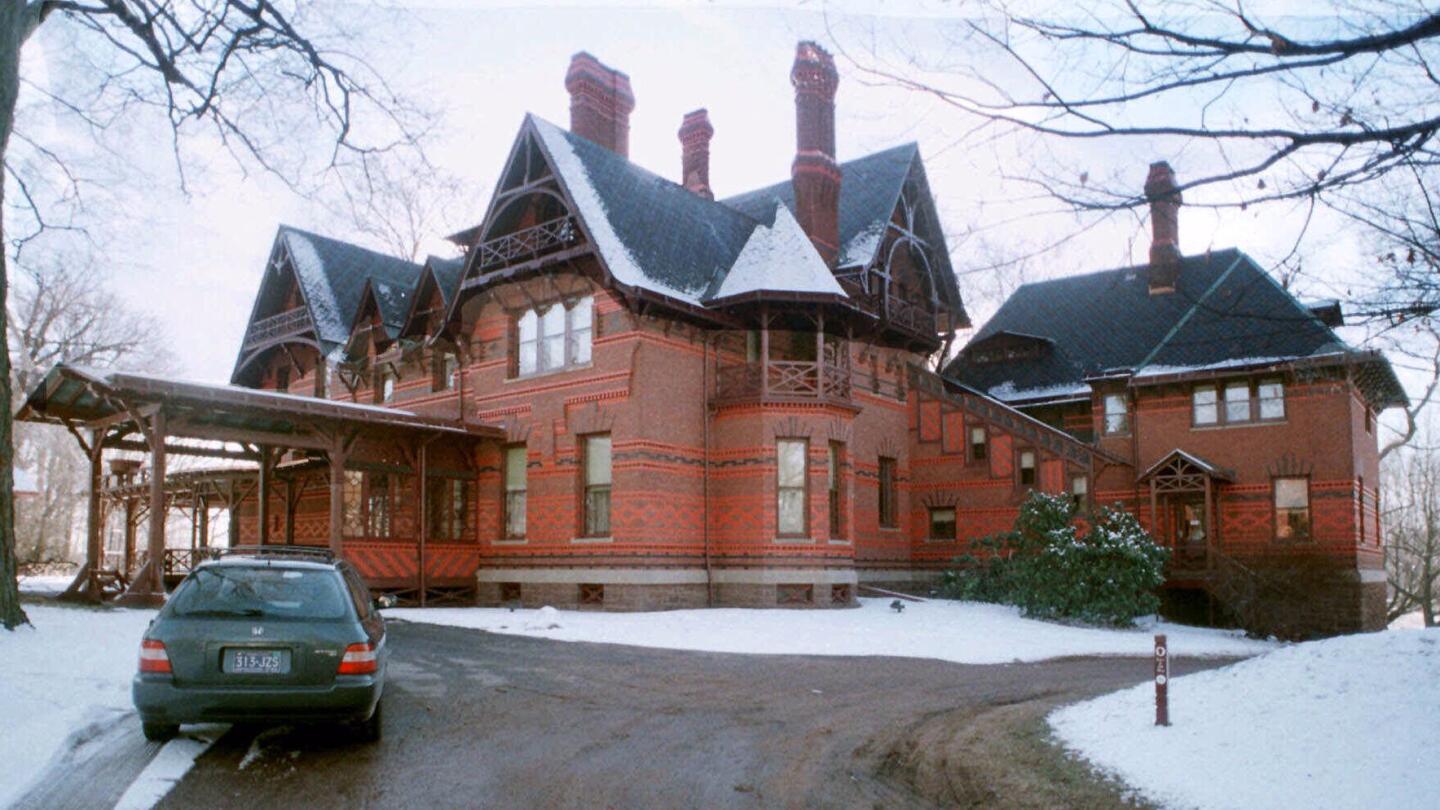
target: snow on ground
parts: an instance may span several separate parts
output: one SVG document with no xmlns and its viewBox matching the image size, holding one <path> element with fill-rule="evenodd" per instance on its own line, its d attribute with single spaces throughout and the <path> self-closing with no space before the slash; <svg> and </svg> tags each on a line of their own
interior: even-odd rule
<svg viewBox="0 0 1440 810">
<path fill-rule="evenodd" d="M 44 595 L 56 595 L 62 593 L 75 578 L 73 574 L 24 576 L 18 577 L 18 585 L 20 592 L 27 594 Z"/>
<path fill-rule="evenodd" d="M 26 604 L 25 608 L 33 627 L 21 627 L 12 632 L 0 631 L 0 716 L 6 719 L 0 738 L 0 761 L 6 764 L 0 775 L 0 807 L 5 807 L 25 792 L 56 754 L 61 752 L 69 735 L 93 723 L 110 720 L 131 709 L 130 681 L 135 671 L 139 642 L 154 612 L 149 610 L 93 610 Z"/>
<path fill-rule="evenodd" d="M 636 613 L 619 613 L 493 608 L 386 609 L 386 617 L 557 640 L 599 642 L 674 649 L 740 653 L 920 657 L 970 664 L 1022 662 L 1076 655 L 1152 655 L 1154 633 L 1165 633 L 1176 656 L 1249 656 L 1275 649 L 1274 644 L 1246 639 L 1236 632 L 1152 622 L 1128 631 L 1064 625 L 1022 618 L 1015 607 L 939 600 L 905 604 L 904 612 L 892 611 L 889 599 L 860 599 L 859 610 L 708 609 Z"/>
<path fill-rule="evenodd" d="M 1440 770 L 1435 767 L 1436 738 L 1440 731 L 1440 630 L 1429 629 L 1355 635 L 1291 646 L 1224 668 L 1177 678 L 1169 683 L 1171 727 L 1154 727 L 1154 687 L 1149 683 L 1058 710 L 1049 719 L 1060 741 L 1101 769 L 1114 774 L 1153 801 L 1169 807 L 1211 810 L 1289 808 L 1432 810 L 1440 799 Z"/>
</svg>

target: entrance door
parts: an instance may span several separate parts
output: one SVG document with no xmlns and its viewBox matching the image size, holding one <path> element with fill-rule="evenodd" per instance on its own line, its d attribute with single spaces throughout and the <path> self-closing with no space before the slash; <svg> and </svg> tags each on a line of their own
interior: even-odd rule
<svg viewBox="0 0 1440 810">
<path fill-rule="evenodd" d="M 1179 562 L 1187 564 L 1205 565 L 1209 535 L 1204 497 L 1188 497 L 1176 501 L 1173 513 L 1175 522 L 1174 529 L 1175 549 Z"/>
</svg>

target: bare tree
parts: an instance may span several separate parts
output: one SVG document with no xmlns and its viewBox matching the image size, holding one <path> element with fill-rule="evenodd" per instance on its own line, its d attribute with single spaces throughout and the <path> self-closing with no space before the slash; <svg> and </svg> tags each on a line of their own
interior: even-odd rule
<svg viewBox="0 0 1440 810">
<path fill-rule="evenodd" d="M 83 260 L 46 254 L 44 266 L 36 264 L 28 253 L 9 303 L 8 327 L 14 391 L 27 393 L 55 363 L 63 361 L 105 368 L 122 363 L 163 374 L 174 366 L 160 329 L 153 319 L 132 311 L 109 289 L 103 275 Z M 67 557 L 86 486 L 88 462 L 65 430 L 50 426 L 27 424 L 15 426 L 15 464 L 34 473 L 37 495 L 16 504 L 16 555 L 21 562 L 42 562 Z"/>
<path fill-rule="evenodd" d="M 0 303 L 6 299 L 6 262 L 45 232 L 58 227 L 84 228 L 83 211 L 58 215 L 37 191 L 39 166 L 47 166 L 71 187 L 59 203 L 74 204 L 82 179 L 69 170 L 57 145 L 17 127 L 16 109 L 21 87 L 21 51 L 42 26 L 70 26 L 93 71 L 72 81 L 68 96 L 39 88 L 96 134 L 112 121 L 157 115 L 169 127 L 171 151 L 183 185 L 188 158 L 182 146 L 193 138 L 209 138 L 244 167 L 261 169 L 299 188 L 324 171 L 362 170 L 377 157 L 414 146 L 426 125 L 422 114 L 391 90 L 379 75 L 353 53 L 355 39 L 342 36 L 326 9 L 288 0 L 194 0 L 181 4 L 157 0 L 0 0 L 0 209 L 6 221 L 0 235 Z M 9 353 L 0 346 L 0 623 L 10 629 L 25 621 L 15 582 L 11 371 Z M 17 192 L 7 208 L 6 187 Z"/>
<path fill-rule="evenodd" d="M 467 187 L 458 177 L 430 164 L 419 155 L 415 159 L 376 162 L 366 171 L 349 177 L 319 199 L 325 209 L 350 223 L 354 232 L 390 254 L 416 262 L 424 260 L 426 244 L 437 236 L 457 230 L 456 217 L 467 215 L 475 209 L 474 201 L 467 199 Z"/>
<path fill-rule="evenodd" d="M 1389 587 L 1387 610 L 1389 621 L 1411 612 L 1420 611 L 1426 627 L 1435 627 L 1440 613 L 1440 451 L 1430 446 L 1409 446 L 1387 459 L 1384 472 L 1388 503 L 1385 516 L 1386 530 L 1386 570 Z"/>
<path fill-rule="evenodd" d="M 929 64 L 920 53 L 890 54 L 840 43 L 862 70 L 881 80 L 932 95 L 973 119 L 972 135 L 1019 131 L 1068 140 L 1164 141 L 1209 147 L 1211 171 L 1188 178 L 1180 191 L 1211 189 L 1205 202 L 1187 197 L 1190 204 L 1237 205 L 1312 196 L 1323 191 L 1372 182 L 1412 162 L 1434 162 L 1440 122 L 1440 75 L 1440 16 L 1419 0 L 1333 0 L 1298 17 L 1290 5 L 1211 0 L 1195 3 L 1112 0 L 1083 7 L 1001 2 L 972 6 L 973 14 L 942 30 L 946 47 L 932 49 L 951 62 Z M 1077 206 L 1092 209 L 1130 208 L 1145 202 L 1133 185 L 1111 186 L 1075 167 L 1030 166 L 1038 175 L 1024 177 Z"/>
</svg>

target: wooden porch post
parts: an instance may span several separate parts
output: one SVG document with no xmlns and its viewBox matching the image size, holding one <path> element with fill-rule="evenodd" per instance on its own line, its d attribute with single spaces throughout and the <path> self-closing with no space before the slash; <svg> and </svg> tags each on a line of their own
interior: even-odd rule
<svg viewBox="0 0 1440 810">
<path fill-rule="evenodd" d="M 418 548 L 418 558 L 419 568 L 418 577 L 420 606 L 425 608 L 427 600 L 426 593 L 428 584 L 426 566 L 427 562 L 428 514 L 427 462 L 428 448 L 428 440 L 421 440 L 418 452 L 419 509 L 418 524 L 419 533 Z"/>
<path fill-rule="evenodd" d="M 202 549 L 208 549 L 209 545 L 209 510 L 208 497 L 204 496 L 198 496 L 199 534 L 199 544 Z"/>
<path fill-rule="evenodd" d="M 262 547 L 267 544 L 269 525 L 269 499 L 270 489 L 269 482 L 272 453 L 272 449 L 267 446 L 260 446 L 260 462 L 258 479 L 257 504 L 257 542 Z"/>
<path fill-rule="evenodd" d="M 227 484 L 227 492 L 226 507 L 228 516 L 227 527 L 227 547 L 234 548 L 238 543 L 239 538 L 238 515 L 238 505 L 236 501 L 236 489 L 235 482 L 232 478 Z"/>
<path fill-rule="evenodd" d="M 330 502 L 329 507 L 329 548 L 338 557 L 342 552 L 342 535 L 345 455 L 342 443 L 338 442 L 328 452 L 330 468 L 329 475 Z"/>
<path fill-rule="evenodd" d="M 1207 473 L 1204 477 L 1205 483 L 1205 516 L 1204 520 L 1206 525 L 1206 558 L 1205 565 L 1207 572 L 1213 568 L 1213 557 L 1212 553 L 1215 549 L 1215 530 L 1217 522 L 1213 511 L 1212 478 Z"/>
<path fill-rule="evenodd" d="M 1152 476 L 1149 483 L 1151 511 L 1150 518 L 1152 535 L 1159 534 L 1160 530 L 1158 511 L 1158 502 L 1155 481 Z"/>
<path fill-rule="evenodd" d="M 124 497 L 125 510 L 124 517 L 125 522 L 124 533 L 124 539 L 125 547 L 122 573 L 128 577 L 134 568 L 138 525 L 138 505 L 136 497 L 127 493 Z"/>
<path fill-rule="evenodd" d="M 92 430 L 88 455 L 90 463 L 88 500 L 87 505 L 87 565 L 91 596 L 98 599 L 99 595 L 95 575 L 103 567 L 104 553 L 102 532 L 103 522 L 101 515 L 101 491 L 103 487 L 103 450 L 102 446 L 103 432 L 99 430 Z"/>
<path fill-rule="evenodd" d="M 157 410 L 151 421 L 151 462 L 149 532 L 148 540 L 150 573 L 148 589 L 143 587 L 139 593 L 162 599 L 164 594 L 164 557 L 166 541 L 165 532 L 166 517 L 165 488 L 166 466 L 166 423 L 164 410 Z"/>
<path fill-rule="evenodd" d="M 283 513 L 284 521 L 284 543 L 289 546 L 294 544 L 294 492 L 295 488 L 293 476 L 285 479 L 285 508 Z"/>
<path fill-rule="evenodd" d="M 770 324 L 768 308 L 762 305 L 761 316 L 761 371 L 761 396 L 762 400 L 768 397 L 768 374 L 770 350 L 769 345 L 769 328 Z"/>
</svg>

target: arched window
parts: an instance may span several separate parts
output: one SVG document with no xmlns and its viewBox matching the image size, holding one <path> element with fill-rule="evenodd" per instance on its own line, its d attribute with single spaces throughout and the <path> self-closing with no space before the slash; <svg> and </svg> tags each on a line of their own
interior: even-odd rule
<svg viewBox="0 0 1440 810">
<path fill-rule="evenodd" d="M 542 373 L 590 363 L 593 332 L 593 297 L 587 296 L 567 304 L 560 302 L 522 312 L 514 320 L 514 355 L 512 359 L 513 373 L 518 376 Z"/>
</svg>

